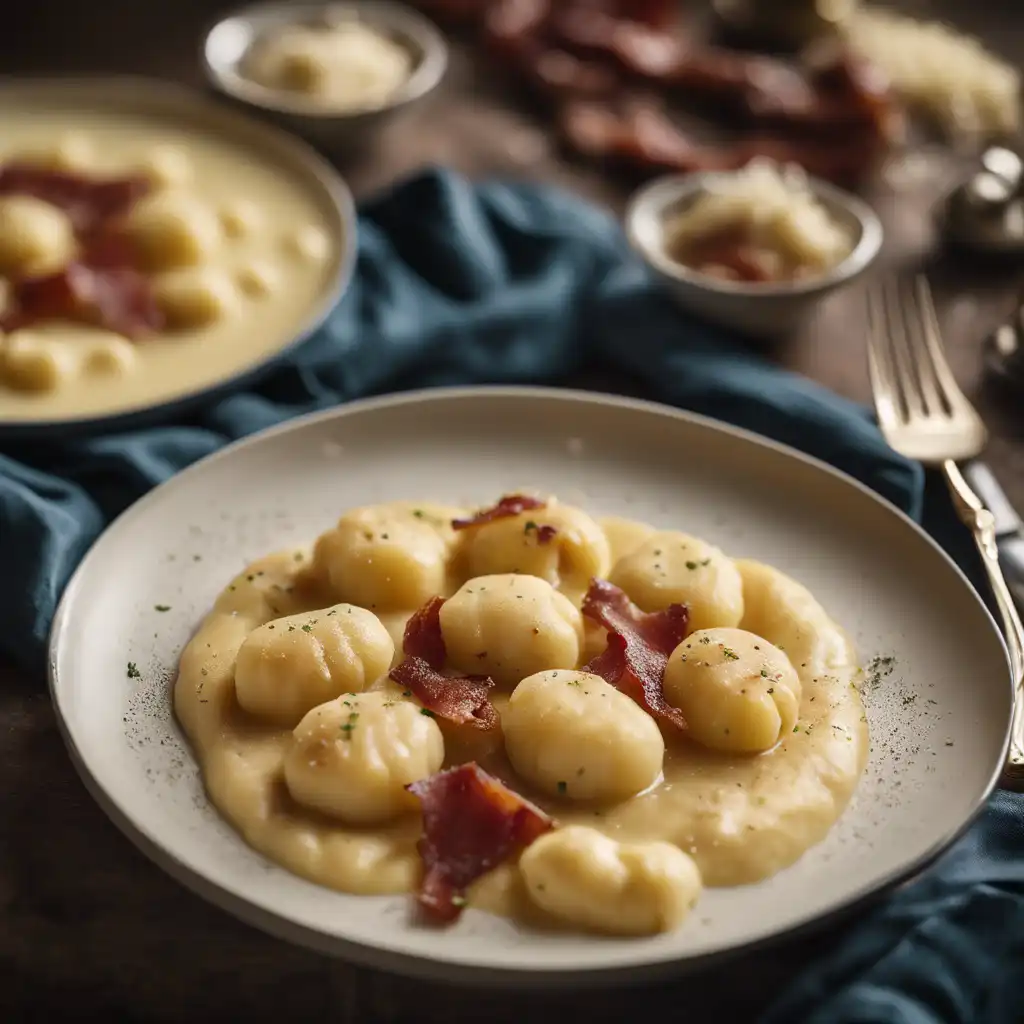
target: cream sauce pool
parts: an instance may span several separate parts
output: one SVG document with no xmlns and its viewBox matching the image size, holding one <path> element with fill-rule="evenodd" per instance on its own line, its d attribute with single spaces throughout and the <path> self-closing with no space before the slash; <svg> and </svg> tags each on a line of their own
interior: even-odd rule
<svg viewBox="0 0 1024 1024">
<path fill-rule="evenodd" d="M 586 824 L 622 841 L 668 840 L 692 856 L 709 886 L 731 886 L 760 881 L 789 865 L 824 838 L 848 802 L 863 771 L 868 751 L 867 721 L 855 682 L 858 672 L 855 652 L 846 636 L 802 587 L 767 565 L 739 561 L 747 607 L 741 626 L 786 649 L 803 685 L 798 725 L 772 751 L 753 757 L 725 756 L 676 739 L 667 744 L 663 782 L 617 806 L 591 807 L 538 795 L 516 777 L 502 753 L 478 758 L 484 767 L 553 815 L 561 825 Z M 225 589 L 182 656 L 174 697 L 176 712 L 200 760 L 210 799 L 253 847 L 298 875 L 337 890 L 360 894 L 405 892 L 416 889 L 421 869 L 416 847 L 421 822 L 415 813 L 389 826 L 360 830 L 320 816 L 295 804 L 285 786 L 281 769 L 291 730 L 262 725 L 241 711 L 234 696 L 233 665 L 240 645 L 254 627 L 281 616 L 325 607 L 331 601 L 307 588 L 308 550 L 272 554 L 248 567 Z M 515 865 L 505 865 L 479 881 L 469 892 L 469 904 L 554 927 L 528 900 Z M 603 522 L 616 558 L 637 547 L 651 530 L 643 524 L 616 520 Z M 474 752 L 448 747 L 445 766 L 471 759 Z M 406 616 L 389 616 L 385 624 L 398 640 Z"/>
<path fill-rule="evenodd" d="M 154 290 L 170 314 L 171 326 L 158 334 L 131 343 L 108 331 L 62 322 L 27 327 L 0 339 L 0 420 L 76 419 L 117 413 L 167 401 L 215 385 L 261 362 L 293 340 L 334 287 L 345 244 L 326 193 L 317 189 L 311 177 L 283 159 L 198 123 L 193 128 L 184 117 L 96 111 L 75 104 L 43 103 L 22 106 L 0 97 L 4 128 L 0 141 L 0 163 L 26 159 L 97 178 L 142 174 L 154 181 L 154 192 L 135 208 L 130 223 L 145 203 L 158 209 L 147 238 L 159 251 L 161 223 L 173 225 L 166 245 L 194 246 L 200 257 L 190 265 L 154 271 Z"/>
</svg>

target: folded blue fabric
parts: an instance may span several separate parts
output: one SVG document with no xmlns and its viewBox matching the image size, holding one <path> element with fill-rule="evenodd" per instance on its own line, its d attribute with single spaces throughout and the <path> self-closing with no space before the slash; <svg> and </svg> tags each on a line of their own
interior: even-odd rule
<svg viewBox="0 0 1024 1024">
<path fill-rule="evenodd" d="M 866 410 L 770 364 L 738 342 L 683 318 L 630 255 L 616 223 L 604 213 L 562 192 L 526 185 L 471 185 L 454 174 L 433 171 L 419 175 L 361 210 L 359 261 L 352 289 L 318 335 L 269 373 L 256 390 L 223 399 L 186 422 L 98 438 L 69 440 L 46 448 L 25 444 L 0 450 L 0 650 L 42 679 L 46 636 L 57 599 L 75 565 L 110 518 L 160 481 L 227 442 L 290 417 L 368 394 L 443 383 L 560 382 L 583 370 L 604 369 L 636 381 L 648 396 L 718 417 L 802 449 L 850 473 L 920 520 L 972 574 L 971 546 L 941 489 L 886 446 Z M 971 833 L 925 880 L 899 894 L 846 936 L 828 961 L 808 967 L 768 1018 L 773 1024 L 1015 1022 L 1024 1007 L 1024 803 L 1005 793 L 993 801 Z"/>
</svg>

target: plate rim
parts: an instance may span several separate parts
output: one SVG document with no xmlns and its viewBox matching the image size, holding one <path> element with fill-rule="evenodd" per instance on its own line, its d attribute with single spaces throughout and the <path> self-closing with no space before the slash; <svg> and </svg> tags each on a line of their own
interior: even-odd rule
<svg viewBox="0 0 1024 1024">
<path fill-rule="evenodd" d="M 670 417 L 723 433 L 806 464 L 858 490 L 909 526 L 953 571 L 981 611 L 1002 652 L 1006 668 L 1005 685 L 1012 703 L 1013 683 L 1007 646 L 990 610 L 962 569 L 926 530 L 893 503 L 857 479 L 819 459 L 783 443 L 713 417 L 645 399 L 553 386 L 476 385 L 431 387 L 359 399 L 287 420 L 229 443 L 170 477 L 119 514 L 92 544 L 67 583 L 54 615 L 47 646 L 48 692 L 60 733 L 75 770 L 104 813 L 153 863 L 191 891 L 240 920 L 280 939 L 367 967 L 423 979 L 452 982 L 476 988 L 526 987 L 537 989 L 612 986 L 696 971 L 777 945 L 783 945 L 848 918 L 923 874 L 971 828 L 996 790 L 1010 742 L 1011 724 L 1008 718 L 993 771 L 965 819 L 916 858 L 889 872 L 883 879 L 853 893 L 823 913 L 803 916 L 787 927 L 731 947 L 685 957 L 660 953 L 640 963 L 568 968 L 555 966 L 499 967 L 447 960 L 330 935 L 258 904 L 239 891 L 210 880 L 137 823 L 92 773 L 75 740 L 60 703 L 59 654 L 75 594 L 101 541 L 125 519 L 145 514 L 163 488 L 235 451 L 322 422 L 391 407 L 478 398 L 485 394 L 497 399 L 578 402 Z"/>
<path fill-rule="evenodd" d="M 336 271 L 326 284 L 322 297 L 304 318 L 291 340 L 262 359 L 218 381 L 162 401 L 132 406 L 118 412 L 61 419 L 9 420 L 0 416 L 0 441 L 52 440 L 69 433 L 91 437 L 119 430 L 162 424 L 202 404 L 241 390 L 259 380 L 309 340 L 320 329 L 347 294 L 354 276 L 360 232 L 355 198 L 345 179 L 331 163 L 307 142 L 264 119 L 249 114 L 210 91 L 152 77 L 134 74 L 0 75 L 0 97 L 23 90 L 72 95 L 76 90 L 89 90 L 101 96 L 142 96 L 144 101 L 150 97 L 180 112 L 187 108 L 204 110 L 223 122 L 231 122 L 248 133 L 263 137 L 278 153 L 303 166 L 320 185 L 325 199 L 334 207 L 344 233 Z"/>
</svg>

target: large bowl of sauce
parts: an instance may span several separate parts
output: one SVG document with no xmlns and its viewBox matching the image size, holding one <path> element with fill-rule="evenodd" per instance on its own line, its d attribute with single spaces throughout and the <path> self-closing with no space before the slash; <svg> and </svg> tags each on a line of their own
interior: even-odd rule
<svg viewBox="0 0 1024 1024">
<path fill-rule="evenodd" d="M 0 435 L 95 430 L 158 420 L 251 382 L 320 327 L 350 283 L 356 251 L 356 216 L 350 191 L 335 171 L 304 144 L 225 105 L 177 87 L 137 78 L 12 81 L 0 84 L 0 114 L 6 127 L 0 146 L 0 279 L 4 293 L 0 316 Z"/>
</svg>

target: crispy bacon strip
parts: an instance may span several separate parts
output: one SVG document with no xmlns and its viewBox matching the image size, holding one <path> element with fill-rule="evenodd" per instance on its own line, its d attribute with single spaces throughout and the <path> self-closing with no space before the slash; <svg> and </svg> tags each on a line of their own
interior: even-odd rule
<svg viewBox="0 0 1024 1024">
<path fill-rule="evenodd" d="M 495 682 L 488 676 L 448 676 L 435 669 L 424 659 L 417 657 L 407 657 L 389 673 L 392 680 L 412 692 L 428 711 L 456 725 L 463 725 L 483 731 L 495 729 L 501 720 L 488 695 Z"/>
<path fill-rule="evenodd" d="M 40 167 L 24 163 L 12 162 L 0 168 L 0 195 L 29 195 L 61 208 L 68 216 L 76 232 L 81 235 L 89 234 L 103 225 L 126 215 L 138 200 L 145 196 L 150 189 L 150 183 L 143 177 L 132 177 L 105 179 L 93 179 L 79 174 Z"/>
<path fill-rule="evenodd" d="M 453 520 L 451 525 L 454 530 L 462 530 L 487 524 L 493 521 L 518 515 L 525 511 L 546 508 L 546 502 L 524 495 L 509 495 L 501 498 L 494 506 L 478 512 L 470 518 Z"/>
<path fill-rule="evenodd" d="M 446 657 L 446 650 L 440 623 L 440 611 L 445 602 L 443 597 L 433 597 L 408 620 L 403 637 L 403 652 L 407 658 L 417 658 L 422 660 L 435 670 L 443 668 Z"/>
<path fill-rule="evenodd" d="M 100 326 L 129 338 L 136 338 L 161 328 L 165 320 L 155 301 L 149 281 L 138 271 L 126 266 L 90 266 L 80 262 L 72 262 L 60 271 L 44 276 L 24 279 L 14 283 L 11 292 L 11 310 L 0 321 L 0 329 L 11 331 L 43 320 L 64 319 Z"/>
<path fill-rule="evenodd" d="M 418 897 L 419 905 L 428 917 L 438 923 L 450 923 L 458 918 L 464 905 L 464 891 L 470 884 L 531 843 L 553 827 L 554 821 L 537 807 L 522 798 L 484 771 L 474 761 L 439 773 L 407 787 L 420 801 L 423 818 L 423 833 L 418 848 L 425 870 Z"/>
<path fill-rule="evenodd" d="M 554 538 L 558 532 L 557 528 L 549 524 L 542 524 L 536 527 L 537 540 L 538 544 L 542 546 L 549 544 Z"/>
<path fill-rule="evenodd" d="M 673 605 L 661 612 L 643 613 L 624 592 L 607 581 L 593 579 L 582 606 L 583 614 L 609 630 L 607 648 L 584 667 L 584 671 L 597 675 L 629 696 L 651 714 L 680 730 L 687 730 L 687 723 L 681 712 L 667 702 L 663 690 L 663 680 L 668 657 L 688 633 L 689 609 L 684 605 Z"/>
</svg>

